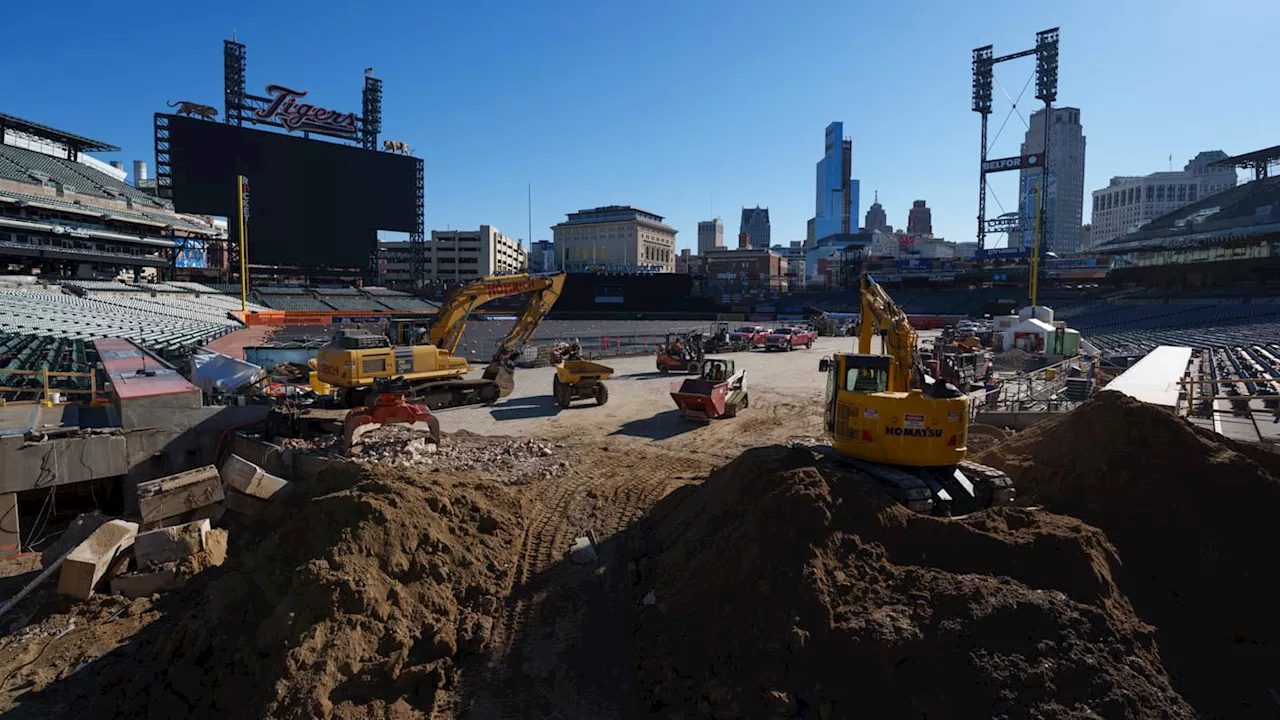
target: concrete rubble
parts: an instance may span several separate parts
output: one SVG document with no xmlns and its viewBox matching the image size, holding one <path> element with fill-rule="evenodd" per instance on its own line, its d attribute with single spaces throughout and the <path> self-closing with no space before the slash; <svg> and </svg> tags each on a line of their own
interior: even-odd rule
<svg viewBox="0 0 1280 720">
<path fill-rule="evenodd" d="M 138 524 L 121 520 L 111 520 L 98 528 L 73 550 L 63 561 L 59 578 L 58 592 L 80 600 L 87 600 L 93 593 L 95 587 L 117 560 L 133 543 L 138 531 Z"/>
<path fill-rule="evenodd" d="M 203 549 L 205 535 L 212 529 L 208 519 L 159 529 L 138 534 L 134 543 L 134 554 L 139 568 L 143 569 L 178 560 L 197 553 Z"/>
<path fill-rule="evenodd" d="M 260 467 L 232 453 L 224 463 L 220 471 L 221 478 L 228 486 L 246 495 L 267 501 L 278 493 L 284 491 L 289 484 L 286 480 L 266 472 Z"/>
<path fill-rule="evenodd" d="M 411 429 L 403 425 L 392 424 L 380 427 L 362 436 L 360 444 L 349 452 L 350 459 L 362 463 L 376 462 L 402 467 L 428 468 L 443 471 L 476 471 L 493 474 L 515 484 L 556 477 L 569 470 L 570 462 L 559 457 L 562 444 L 535 439 L 482 438 L 461 432 L 448 437 L 438 447 L 425 432 Z M 288 441 L 288 447 L 296 451 L 327 452 L 334 447 L 328 438 L 317 438 L 315 442 L 293 439 Z"/>
</svg>

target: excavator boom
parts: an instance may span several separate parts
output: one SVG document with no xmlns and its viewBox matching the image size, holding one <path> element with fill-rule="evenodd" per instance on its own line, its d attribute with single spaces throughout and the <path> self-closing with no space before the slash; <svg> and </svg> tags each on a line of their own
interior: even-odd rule
<svg viewBox="0 0 1280 720">
<path fill-rule="evenodd" d="M 484 277 L 452 291 L 441 305 L 428 335 L 428 342 L 453 355 L 461 339 L 472 311 L 494 299 L 527 293 L 532 293 L 516 323 L 499 346 L 500 350 L 510 352 L 526 343 L 561 293 L 566 277 L 564 273 L 550 273 Z"/>
<path fill-rule="evenodd" d="M 560 295 L 566 278 L 564 273 L 484 277 L 453 290 L 445 300 L 428 330 L 423 328 L 420 316 L 391 319 L 388 339 L 362 330 L 339 331 L 317 355 L 317 378 L 338 388 L 349 406 L 362 406 L 374 382 L 381 378 L 402 376 L 410 383 L 414 397 L 432 409 L 489 402 L 510 394 L 514 388 L 512 358 L 520 352 Z M 455 355 L 473 310 L 495 299 L 529 293 L 529 298 L 515 324 L 498 345 L 493 359 L 480 380 L 463 377 L 472 369 L 466 359 Z"/>
</svg>

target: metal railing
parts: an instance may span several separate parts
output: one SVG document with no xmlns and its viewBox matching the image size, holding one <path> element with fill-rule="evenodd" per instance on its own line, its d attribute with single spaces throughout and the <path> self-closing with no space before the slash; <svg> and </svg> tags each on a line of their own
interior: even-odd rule
<svg viewBox="0 0 1280 720">
<path fill-rule="evenodd" d="M 1095 361 L 1085 357 L 1073 357 L 1052 365 L 1005 379 L 994 389 L 970 396 L 970 421 L 976 421 L 981 412 L 1005 412 L 1009 413 L 1028 412 L 1064 412 L 1076 408 L 1083 401 L 1070 399 L 1063 396 L 1072 369 L 1077 369 L 1088 379 Z"/>
<path fill-rule="evenodd" d="M 41 387 L 21 386 L 0 386 L 0 392 L 8 392 L 27 393 L 40 392 L 40 399 L 36 401 L 27 401 L 49 405 L 62 403 L 61 401 L 55 402 L 50 399 L 52 394 L 65 395 L 89 395 L 91 400 L 96 397 L 99 389 L 96 378 L 96 368 L 90 368 L 89 372 L 51 371 L 46 368 L 31 370 L 9 369 L 0 369 L 0 375 L 10 374 L 15 375 L 40 376 L 41 380 Z M 50 378 L 89 378 L 89 389 L 55 387 L 50 387 Z M 25 401 L 6 401 L 0 397 L 0 405 L 11 404 L 21 404 Z"/>
</svg>

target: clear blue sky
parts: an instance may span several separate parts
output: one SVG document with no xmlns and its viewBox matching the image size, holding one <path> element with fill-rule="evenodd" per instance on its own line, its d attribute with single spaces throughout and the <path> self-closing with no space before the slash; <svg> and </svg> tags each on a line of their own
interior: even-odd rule
<svg viewBox="0 0 1280 720">
<path fill-rule="evenodd" d="M 853 142 L 854 176 L 862 181 L 862 214 L 877 189 L 892 224 L 904 227 L 911 200 L 925 198 L 933 209 L 935 235 L 971 241 L 976 218 L 979 118 L 970 109 L 972 48 L 991 43 L 998 54 L 1032 47 L 1037 30 L 1061 26 L 1060 104 L 1080 107 L 1088 143 L 1086 188 L 1102 188 L 1111 176 L 1166 170 L 1170 153 L 1176 169 L 1201 149 L 1221 149 L 1233 154 L 1280 143 L 1280 99 L 1274 91 L 1274 32 L 1280 21 L 1277 0 L 1119 0 L 1040 3 L 975 0 L 914 2 L 655 0 L 644 2 L 247 2 L 217 3 L 57 1 L 7 3 L 0 110 L 119 145 L 124 153 L 98 158 L 153 161 L 151 117 L 166 101 L 191 100 L 222 108 L 222 42 L 235 30 L 248 49 L 250 92 L 272 82 L 310 91 L 309 100 L 334 109 L 359 111 L 363 69 L 372 65 L 385 83 L 383 137 L 407 141 L 426 162 L 428 230 L 496 225 L 511 237 L 526 237 L 526 183 L 533 182 L 533 237 L 550 238 L 549 227 L 577 208 L 632 203 L 666 216 L 684 248 L 696 243 L 696 221 L 718 214 L 735 236 L 741 206 L 769 206 L 775 243 L 802 238 L 814 204 L 814 170 L 828 122 L 842 119 Z M 1014 97 L 1034 71 L 1032 59 L 999 65 L 996 76 Z M 991 151 L 994 157 L 1015 155 L 1024 126 L 1015 114 Z M 1017 204 L 1013 176 L 994 184 L 995 195 L 1008 209 Z M 993 134 L 1009 107 L 997 86 Z M 1024 115 L 1034 108 L 1034 85 L 1021 103 Z"/>
</svg>

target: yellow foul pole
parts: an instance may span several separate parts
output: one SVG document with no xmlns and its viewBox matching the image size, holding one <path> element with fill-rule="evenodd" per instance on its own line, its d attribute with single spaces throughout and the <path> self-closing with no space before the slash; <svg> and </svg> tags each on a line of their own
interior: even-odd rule
<svg viewBox="0 0 1280 720">
<path fill-rule="evenodd" d="M 1036 194 L 1036 220 L 1033 235 L 1033 245 L 1029 270 L 1030 277 L 1029 288 L 1029 298 L 1031 306 L 1036 306 L 1038 297 L 1038 281 L 1041 239 L 1042 213 L 1042 206 L 1045 183 L 1044 171 L 1041 172 L 1041 179 Z"/>
<path fill-rule="evenodd" d="M 242 313 L 247 313 L 247 292 L 248 288 L 247 267 L 247 233 L 244 221 L 249 217 L 248 198 L 248 181 L 243 175 L 237 177 L 237 186 L 239 217 L 239 246 L 240 268 L 239 267 L 241 289 Z"/>
</svg>

